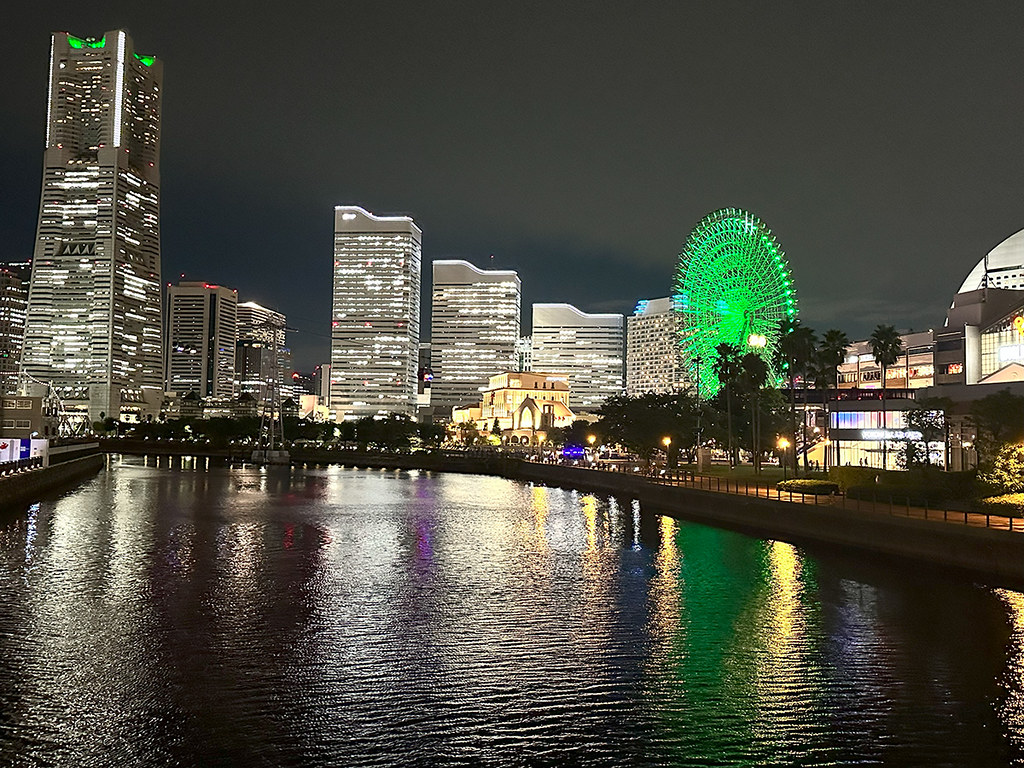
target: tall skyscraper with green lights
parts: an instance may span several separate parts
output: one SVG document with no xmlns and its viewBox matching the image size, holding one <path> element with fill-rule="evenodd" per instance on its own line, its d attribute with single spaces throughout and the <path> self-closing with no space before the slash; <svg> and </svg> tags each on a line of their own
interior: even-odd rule
<svg viewBox="0 0 1024 768">
<path fill-rule="evenodd" d="M 70 413 L 96 420 L 100 414 L 127 419 L 158 413 L 162 398 L 163 354 L 161 337 L 160 214 L 160 144 L 162 63 L 154 57 L 137 53 L 130 37 L 122 30 L 113 30 L 98 38 L 79 38 L 63 31 L 52 34 L 42 190 L 27 312 L 22 384 L 31 390 L 42 382 L 54 385 Z"/>
</svg>

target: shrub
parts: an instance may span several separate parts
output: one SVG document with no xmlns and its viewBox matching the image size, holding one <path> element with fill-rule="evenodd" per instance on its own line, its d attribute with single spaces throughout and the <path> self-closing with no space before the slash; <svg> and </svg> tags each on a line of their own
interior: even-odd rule
<svg viewBox="0 0 1024 768">
<path fill-rule="evenodd" d="M 830 495 L 838 492 L 839 488 L 838 484 L 832 481 L 812 479 L 791 479 L 777 483 L 777 488 L 782 491 L 812 495 Z"/>
<path fill-rule="evenodd" d="M 1017 517 L 1024 517 L 1024 493 L 1013 493 L 990 497 L 979 500 L 978 505 L 979 511 L 986 513 L 1003 515 Z"/>
<path fill-rule="evenodd" d="M 1007 494 L 1019 494 L 1024 491 L 1024 444 L 1006 444 L 1001 447 L 993 463 L 991 470 L 983 475 L 982 479 Z"/>
</svg>

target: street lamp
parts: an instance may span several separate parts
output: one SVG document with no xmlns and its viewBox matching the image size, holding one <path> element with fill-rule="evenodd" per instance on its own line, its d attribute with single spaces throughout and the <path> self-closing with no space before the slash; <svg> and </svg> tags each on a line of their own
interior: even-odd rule
<svg viewBox="0 0 1024 768">
<path fill-rule="evenodd" d="M 784 474 L 784 482 L 788 476 L 788 469 L 786 459 L 786 450 L 790 447 L 790 442 L 784 437 L 780 437 L 777 444 L 778 448 L 782 451 L 781 462 L 783 466 Z"/>
<path fill-rule="evenodd" d="M 701 382 L 700 369 L 702 358 L 698 355 L 695 359 L 696 367 L 696 404 L 697 408 L 696 419 L 696 448 L 697 470 L 702 472 L 701 457 L 700 452 L 702 427 L 701 422 L 702 411 L 701 404 L 700 384 Z"/>
</svg>

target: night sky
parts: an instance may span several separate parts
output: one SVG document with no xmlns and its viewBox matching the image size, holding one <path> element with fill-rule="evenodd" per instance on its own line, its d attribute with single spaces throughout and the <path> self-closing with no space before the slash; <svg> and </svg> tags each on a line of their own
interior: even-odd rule
<svg viewBox="0 0 1024 768">
<path fill-rule="evenodd" d="M 186 276 L 237 288 L 240 296 L 284 311 L 298 332 L 290 337 L 299 369 L 329 360 L 333 205 L 360 204 L 377 214 L 410 213 L 423 230 L 425 287 L 433 258 L 458 258 L 519 271 L 524 289 L 524 332 L 533 301 L 568 301 L 587 311 L 631 312 L 637 300 L 668 295 L 676 259 L 689 231 L 708 212 L 727 205 L 750 209 L 772 228 L 791 262 L 804 322 L 821 331 L 836 326 L 859 338 L 880 322 L 921 330 L 937 326 L 961 281 L 985 252 L 1024 226 L 1024 45 L 1024 3 L 1009 3 L 626 3 L 337 2 L 314 10 L 301 3 L 35 3 L 6 14 L 2 103 L 0 259 L 17 260 L 31 255 L 41 175 L 49 37 L 54 29 L 92 37 L 122 26 L 133 35 L 137 51 L 162 57 L 165 67 L 162 148 L 162 256 L 165 281 Z"/>
</svg>

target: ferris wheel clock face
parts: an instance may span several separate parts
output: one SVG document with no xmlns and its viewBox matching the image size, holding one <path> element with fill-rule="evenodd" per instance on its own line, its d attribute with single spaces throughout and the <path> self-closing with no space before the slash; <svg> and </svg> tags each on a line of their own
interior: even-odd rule
<svg viewBox="0 0 1024 768">
<path fill-rule="evenodd" d="M 712 396 L 721 386 L 714 368 L 717 346 L 722 343 L 734 344 L 742 355 L 752 351 L 761 356 L 768 365 L 770 382 L 779 381 L 781 374 L 775 363 L 783 322 L 796 319 L 797 307 L 796 293 L 784 254 L 771 232 L 756 216 L 743 210 L 730 208 L 716 211 L 708 215 L 693 229 L 679 258 L 673 289 L 673 307 L 680 317 L 680 340 L 684 361 L 693 382 L 699 373 L 702 397 Z"/>
</svg>

